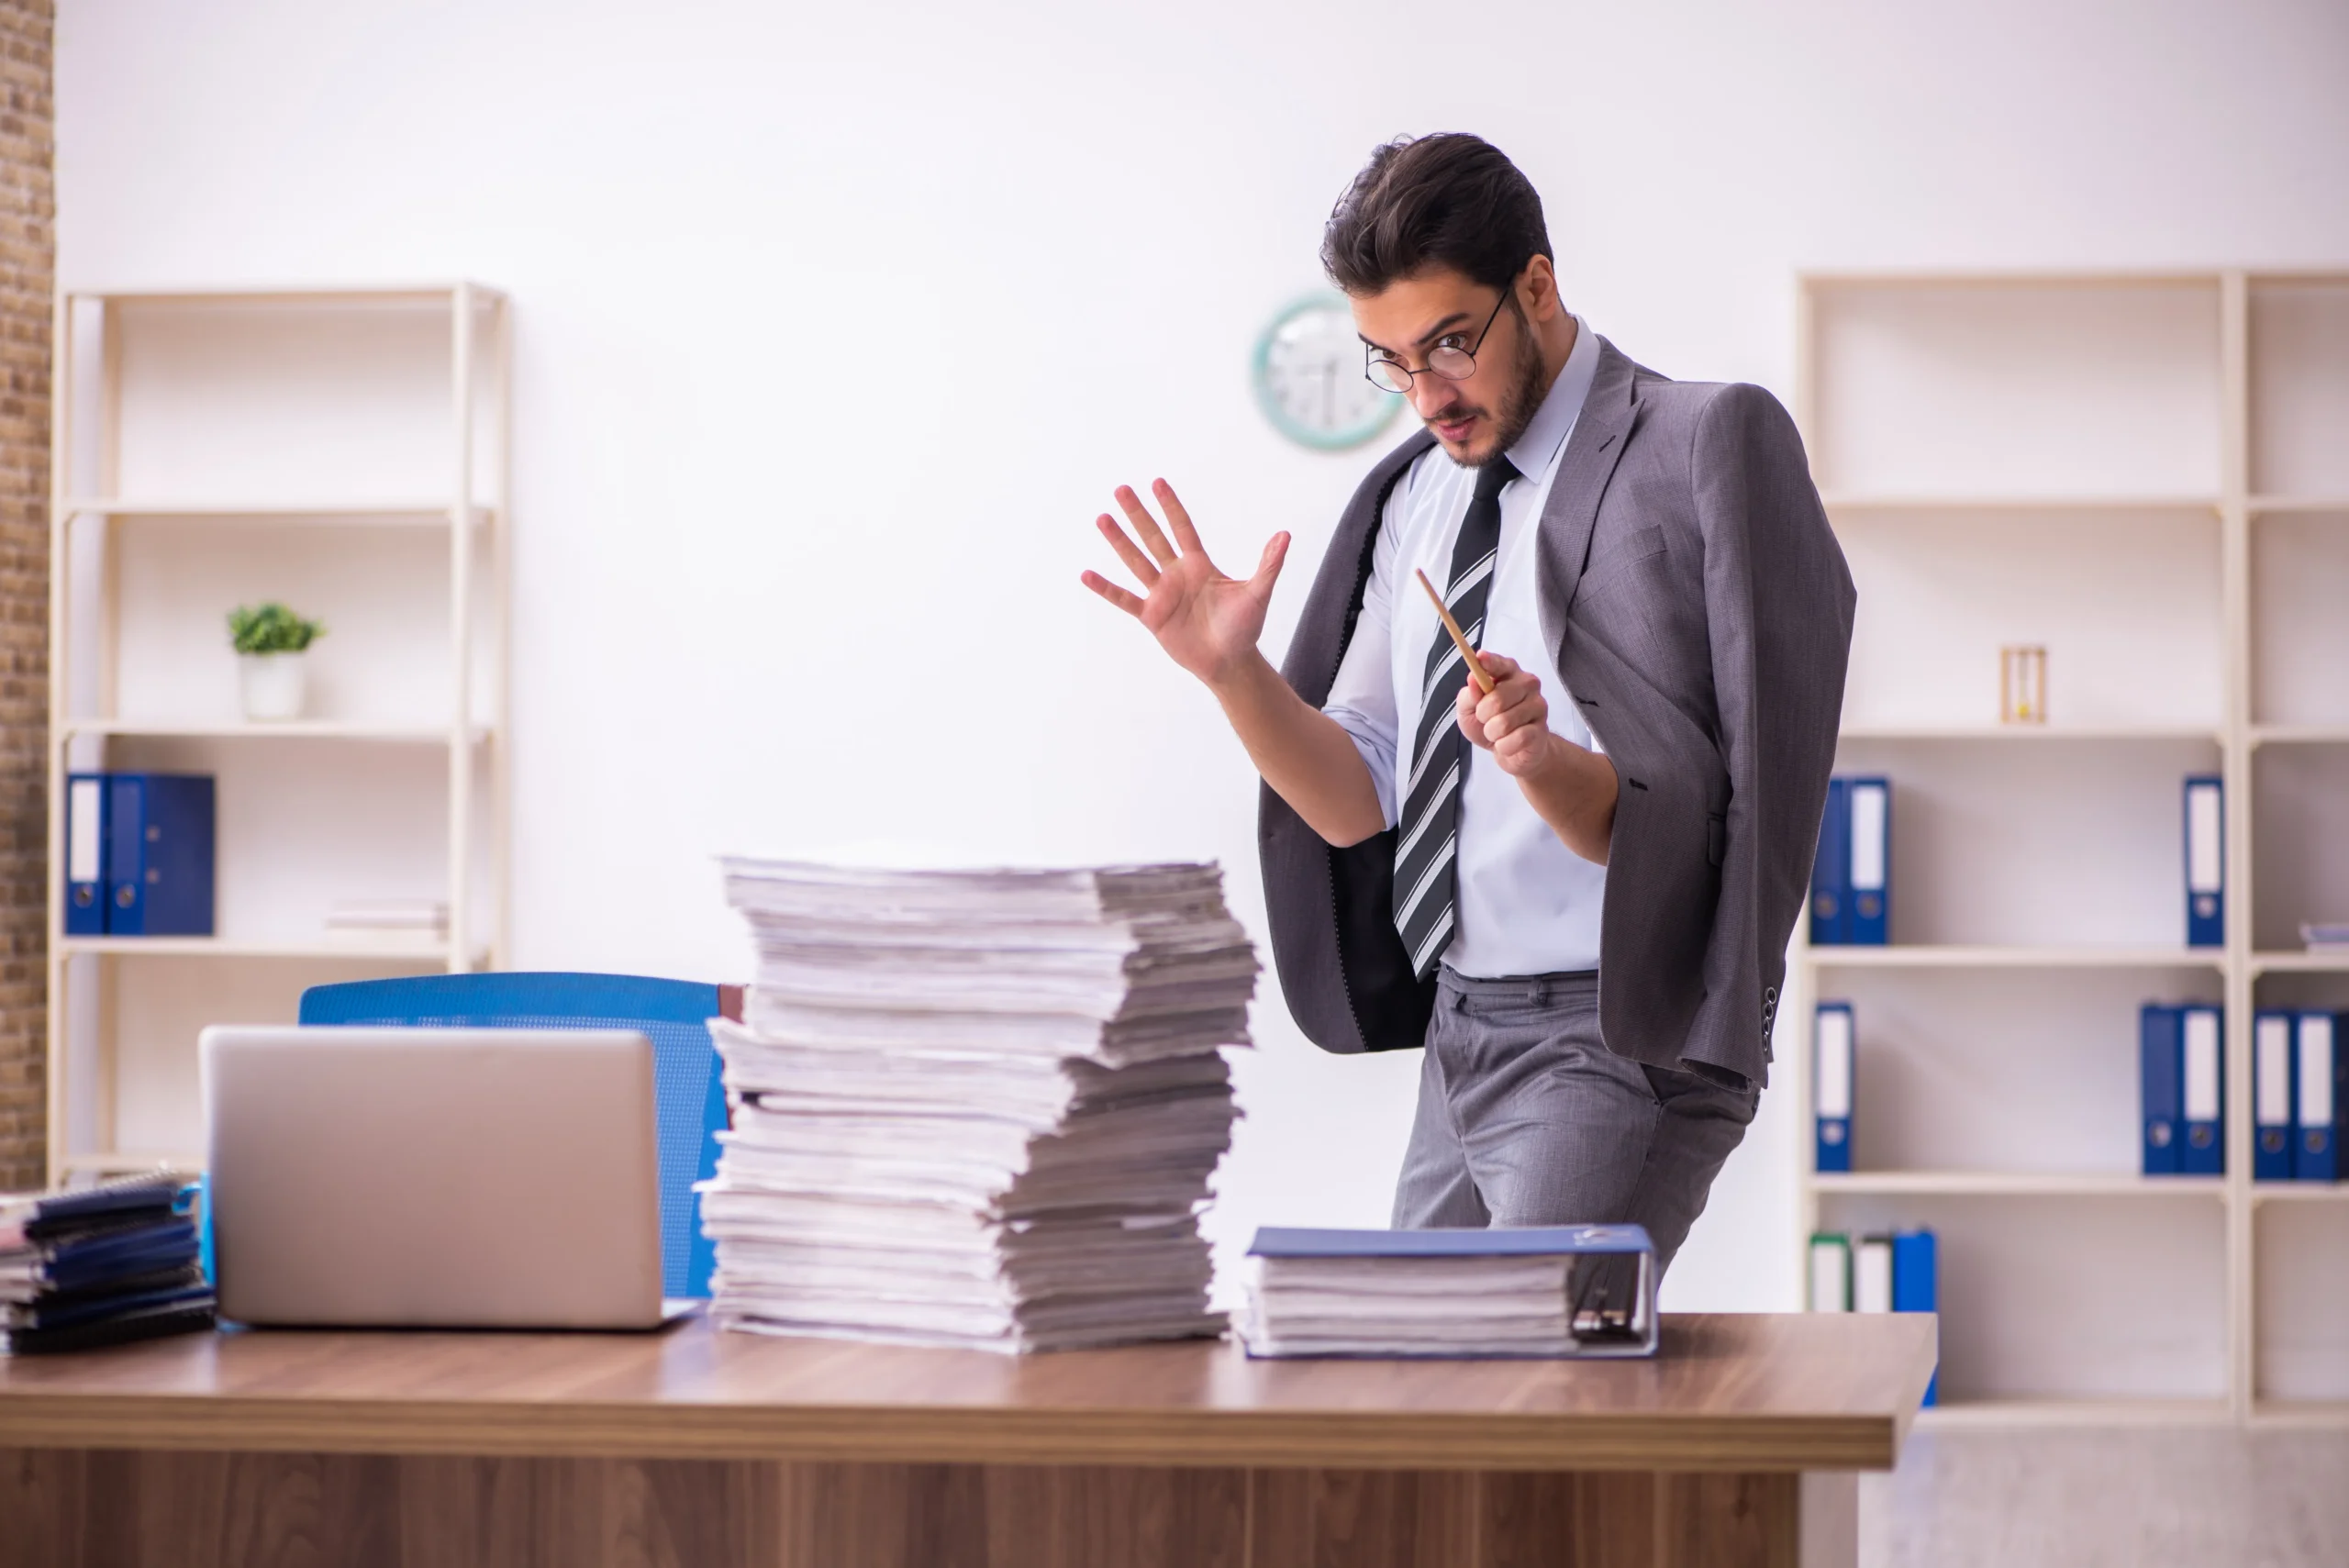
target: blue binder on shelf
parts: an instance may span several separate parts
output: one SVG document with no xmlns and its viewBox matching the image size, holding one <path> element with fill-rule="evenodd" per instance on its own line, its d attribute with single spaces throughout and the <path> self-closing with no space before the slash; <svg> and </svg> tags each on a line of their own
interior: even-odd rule
<svg viewBox="0 0 2349 1568">
<path fill-rule="evenodd" d="M 1815 1171 L 1821 1173 L 1848 1173 L 1852 1168 L 1852 1119 L 1854 1105 L 1854 1020 L 1850 1003 L 1822 1002 L 1817 1005 L 1814 1022 L 1813 1084 L 1815 1130 Z"/>
<path fill-rule="evenodd" d="M 2143 1173 L 2149 1176 L 2179 1173 L 2182 1061 L 2180 1009 L 2158 1004 L 2145 1004 L 2141 1009 L 2140 1051 L 2143 1138 Z"/>
<path fill-rule="evenodd" d="M 152 773 L 120 773 L 106 774 L 106 934 L 116 937 L 208 936 L 214 932 L 215 834 L 215 782 L 212 776 Z"/>
<path fill-rule="evenodd" d="M 2192 947 L 2219 947 L 2224 944 L 2225 863 L 2222 780 L 2215 775 L 2188 776 L 2184 783 L 2184 848 L 2186 876 L 2187 946 Z"/>
<path fill-rule="evenodd" d="M 2219 1006 L 2190 1004 L 2180 1009 L 2181 1064 L 2181 1128 L 2179 1173 L 2190 1175 L 2221 1175 L 2225 1170 L 2222 1014 Z"/>
<path fill-rule="evenodd" d="M 1882 777 L 1855 777 L 1847 781 L 1849 826 L 1847 915 L 1844 941 L 1859 945 L 1886 945 L 1888 940 L 1890 781 Z"/>
<path fill-rule="evenodd" d="M 1895 1312 L 1937 1312 L 1938 1280 L 1937 1237 L 1930 1229 L 1894 1232 L 1892 1239 L 1893 1263 L 1892 1308 Z M 1921 1402 L 1928 1407 L 1937 1404 L 1938 1373 L 1937 1366 Z"/>
<path fill-rule="evenodd" d="M 2254 1014 L 2253 1040 L 2254 1178 L 2258 1181 L 2278 1181 L 2291 1178 L 2297 1119 L 2294 1063 L 2296 1016 L 2287 1010 L 2263 1009 Z"/>
<path fill-rule="evenodd" d="M 1809 940 L 1813 946 L 1842 945 L 1846 940 L 1850 820 L 1848 785 L 1842 778 L 1831 778 L 1814 860 L 1811 890 Z"/>
<path fill-rule="evenodd" d="M 106 929 L 106 782 L 105 774 L 79 773 L 67 775 L 66 787 L 63 934 L 72 937 L 105 935 Z"/>
<path fill-rule="evenodd" d="M 2296 1072 L 2298 1137 L 2293 1147 L 2292 1173 L 2299 1180 L 2334 1182 L 2340 1179 L 2341 1113 L 2344 1089 L 2349 1089 L 2349 1074 L 2344 1074 L 2336 1015 L 2323 1012 L 2301 1012 L 2296 1021 Z"/>
</svg>

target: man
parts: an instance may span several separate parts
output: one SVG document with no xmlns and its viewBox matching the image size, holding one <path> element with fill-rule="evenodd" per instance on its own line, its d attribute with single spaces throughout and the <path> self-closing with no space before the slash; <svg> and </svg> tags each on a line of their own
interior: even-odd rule
<svg viewBox="0 0 2349 1568">
<path fill-rule="evenodd" d="M 1349 296 L 1373 380 L 1403 392 L 1426 428 L 1373 469 L 1341 520 L 1279 673 L 1255 647 L 1289 536 L 1275 533 L 1249 580 L 1217 572 L 1172 488 L 1154 485 L 1165 529 L 1130 488 L 1116 493 L 1132 536 L 1105 514 L 1098 528 L 1140 584 L 1139 595 L 1085 573 L 1086 586 L 1135 617 L 1215 695 L 1264 780 L 1260 839 L 1276 961 L 1287 1001 L 1308 1037 L 1334 1052 L 1425 1046 L 1419 1099 L 1393 1211 L 1397 1227 L 1641 1222 L 1668 1264 L 1755 1111 L 1792 923 L 1804 904 L 1840 715 L 1855 595 L 1790 419 L 1759 387 L 1672 382 L 1632 362 L 1563 307 L 1538 195 L 1500 151 L 1471 135 L 1442 135 L 1381 147 L 1339 202 L 1323 239 L 1324 267 Z M 1494 684 L 1480 692 L 1415 577 L 1437 584 Z"/>
</svg>

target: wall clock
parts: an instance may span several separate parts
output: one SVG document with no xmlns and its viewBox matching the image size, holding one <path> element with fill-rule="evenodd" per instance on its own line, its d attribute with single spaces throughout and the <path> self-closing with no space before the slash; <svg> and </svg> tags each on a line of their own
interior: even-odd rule
<svg viewBox="0 0 2349 1568">
<path fill-rule="evenodd" d="M 1294 441 L 1315 450 L 1336 450 L 1358 446 L 1375 437 L 1391 422 L 1404 400 L 1372 384 L 1364 376 L 1364 352 L 1348 305 L 1341 295 L 1315 295 L 1294 303 L 1276 315 L 1259 338 L 1253 353 L 1252 384 L 1259 406 L 1273 427 Z"/>
</svg>

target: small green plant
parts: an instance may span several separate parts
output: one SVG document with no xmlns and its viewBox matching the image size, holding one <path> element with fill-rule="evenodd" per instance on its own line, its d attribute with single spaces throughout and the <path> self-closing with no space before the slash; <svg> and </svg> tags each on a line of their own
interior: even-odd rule
<svg viewBox="0 0 2349 1568">
<path fill-rule="evenodd" d="M 300 617 L 282 604 L 270 602 L 255 606 L 239 606 L 229 613 L 228 619 L 235 651 L 240 654 L 269 654 L 302 651 L 327 630 L 322 623 Z"/>
</svg>

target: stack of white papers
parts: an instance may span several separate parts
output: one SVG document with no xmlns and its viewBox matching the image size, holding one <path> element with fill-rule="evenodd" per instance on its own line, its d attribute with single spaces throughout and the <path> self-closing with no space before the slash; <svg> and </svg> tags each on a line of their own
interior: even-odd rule
<svg viewBox="0 0 2349 1568">
<path fill-rule="evenodd" d="M 729 1328 L 1018 1351 L 1218 1333 L 1223 1319 L 1207 1307 L 1211 1259 L 1196 1220 L 1238 1114 L 1220 1047 L 1247 1044 L 1247 1007 L 1259 967 L 1247 936 L 1224 907 L 1215 865 L 1044 871 L 899 872 L 735 859 L 725 862 L 729 900 L 751 922 L 760 962 L 742 1025 L 713 1023 L 733 1112 L 715 1178 L 703 1187 L 703 1225 L 718 1249 L 711 1315 Z"/>
<path fill-rule="evenodd" d="M 1409 1231 L 1261 1229 L 1251 1250 L 1253 1270 L 1241 1334 L 1252 1356 L 1470 1357 L 1637 1356 L 1653 1353 L 1656 1343 L 1652 1244 L 1642 1228 L 1629 1225 L 1508 1229 L 1438 1229 Z"/>
</svg>

